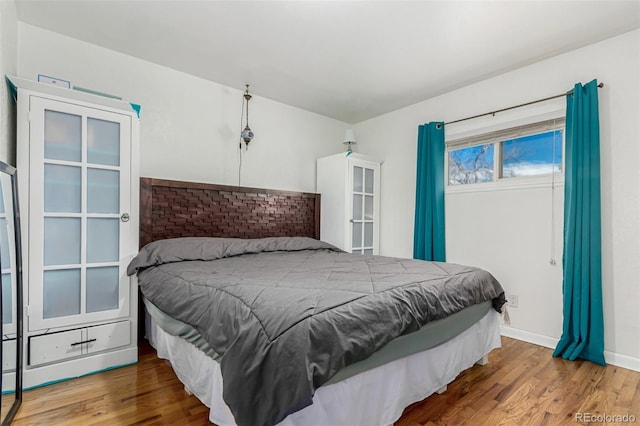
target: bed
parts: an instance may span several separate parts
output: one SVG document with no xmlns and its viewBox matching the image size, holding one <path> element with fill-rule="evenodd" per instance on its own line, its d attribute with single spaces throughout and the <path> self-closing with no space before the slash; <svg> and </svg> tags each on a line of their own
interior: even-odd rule
<svg viewBox="0 0 640 426">
<path fill-rule="evenodd" d="M 442 389 L 460 373 L 500 344 L 497 314 L 505 300 L 498 281 L 485 271 L 466 266 L 347 254 L 319 240 L 319 195 L 211 185 L 142 178 L 141 187 L 141 251 L 129 266 L 129 274 L 137 273 L 147 308 L 147 335 L 160 357 L 168 359 L 185 387 L 210 408 L 210 420 L 219 425 L 321 425 L 390 424 L 398 418 L 406 406 Z"/>
</svg>

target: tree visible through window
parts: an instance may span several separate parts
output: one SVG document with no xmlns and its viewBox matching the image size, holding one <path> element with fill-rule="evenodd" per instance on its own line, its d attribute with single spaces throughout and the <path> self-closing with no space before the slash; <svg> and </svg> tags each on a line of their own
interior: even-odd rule
<svg viewBox="0 0 640 426">
<path fill-rule="evenodd" d="M 449 152 L 449 185 L 489 182 L 494 181 L 494 144 L 487 144 L 455 150 Z"/>
</svg>

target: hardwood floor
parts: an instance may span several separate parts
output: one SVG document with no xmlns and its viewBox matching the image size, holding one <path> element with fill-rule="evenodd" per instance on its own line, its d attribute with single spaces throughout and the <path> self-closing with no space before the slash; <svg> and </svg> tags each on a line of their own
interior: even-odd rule
<svg viewBox="0 0 640 426">
<path fill-rule="evenodd" d="M 489 365 L 475 366 L 461 374 L 441 396 L 436 394 L 407 408 L 396 426 L 439 425 L 550 425 L 603 424 L 576 421 L 575 413 L 587 413 L 591 415 L 634 416 L 635 422 L 640 423 L 640 373 L 613 366 L 603 367 L 588 362 L 578 361 L 571 362 L 552 357 L 550 349 L 503 337 L 503 347 L 489 354 Z M 24 393 L 23 404 L 14 421 L 16 425 L 208 425 L 208 409 L 194 397 L 186 394 L 170 367 L 156 357 L 155 352 L 147 343 L 140 347 L 139 364 L 31 390 Z"/>
</svg>

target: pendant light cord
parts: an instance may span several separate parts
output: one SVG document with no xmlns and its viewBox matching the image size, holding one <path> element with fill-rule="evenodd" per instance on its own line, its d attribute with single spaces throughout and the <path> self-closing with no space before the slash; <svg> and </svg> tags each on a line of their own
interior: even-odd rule
<svg viewBox="0 0 640 426">
<path fill-rule="evenodd" d="M 238 186 L 241 186 L 241 179 L 242 159 L 242 144 L 243 140 L 242 136 L 243 126 L 242 124 L 244 119 L 245 106 L 246 100 L 243 95 L 243 99 L 241 107 L 240 131 L 239 142 L 239 152 L 238 175 Z M 248 109 L 247 111 L 247 118 L 248 116 Z"/>
</svg>

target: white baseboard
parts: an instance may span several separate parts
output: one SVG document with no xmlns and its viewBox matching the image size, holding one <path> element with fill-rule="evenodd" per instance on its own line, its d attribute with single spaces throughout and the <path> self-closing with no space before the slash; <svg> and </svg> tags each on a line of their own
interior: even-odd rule
<svg viewBox="0 0 640 426">
<path fill-rule="evenodd" d="M 502 325 L 501 326 L 501 335 L 507 337 L 527 342 L 552 349 L 555 349 L 559 339 L 546 336 Z M 608 364 L 640 372 L 640 359 L 606 350 L 604 352 L 605 359 Z"/>
<path fill-rule="evenodd" d="M 138 349 L 136 343 L 132 347 L 100 353 L 80 358 L 34 367 L 25 367 L 23 374 L 23 389 L 25 390 L 75 378 L 104 371 L 111 369 L 136 363 L 138 359 Z"/>
<path fill-rule="evenodd" d="M 640 359 L 636 358 L 626 355 L 612 352 L 605 350 L 604 353 L 606 362 L 609 364 L 616 365 L 616 366 L 640 372 Z"/>
</svg>

